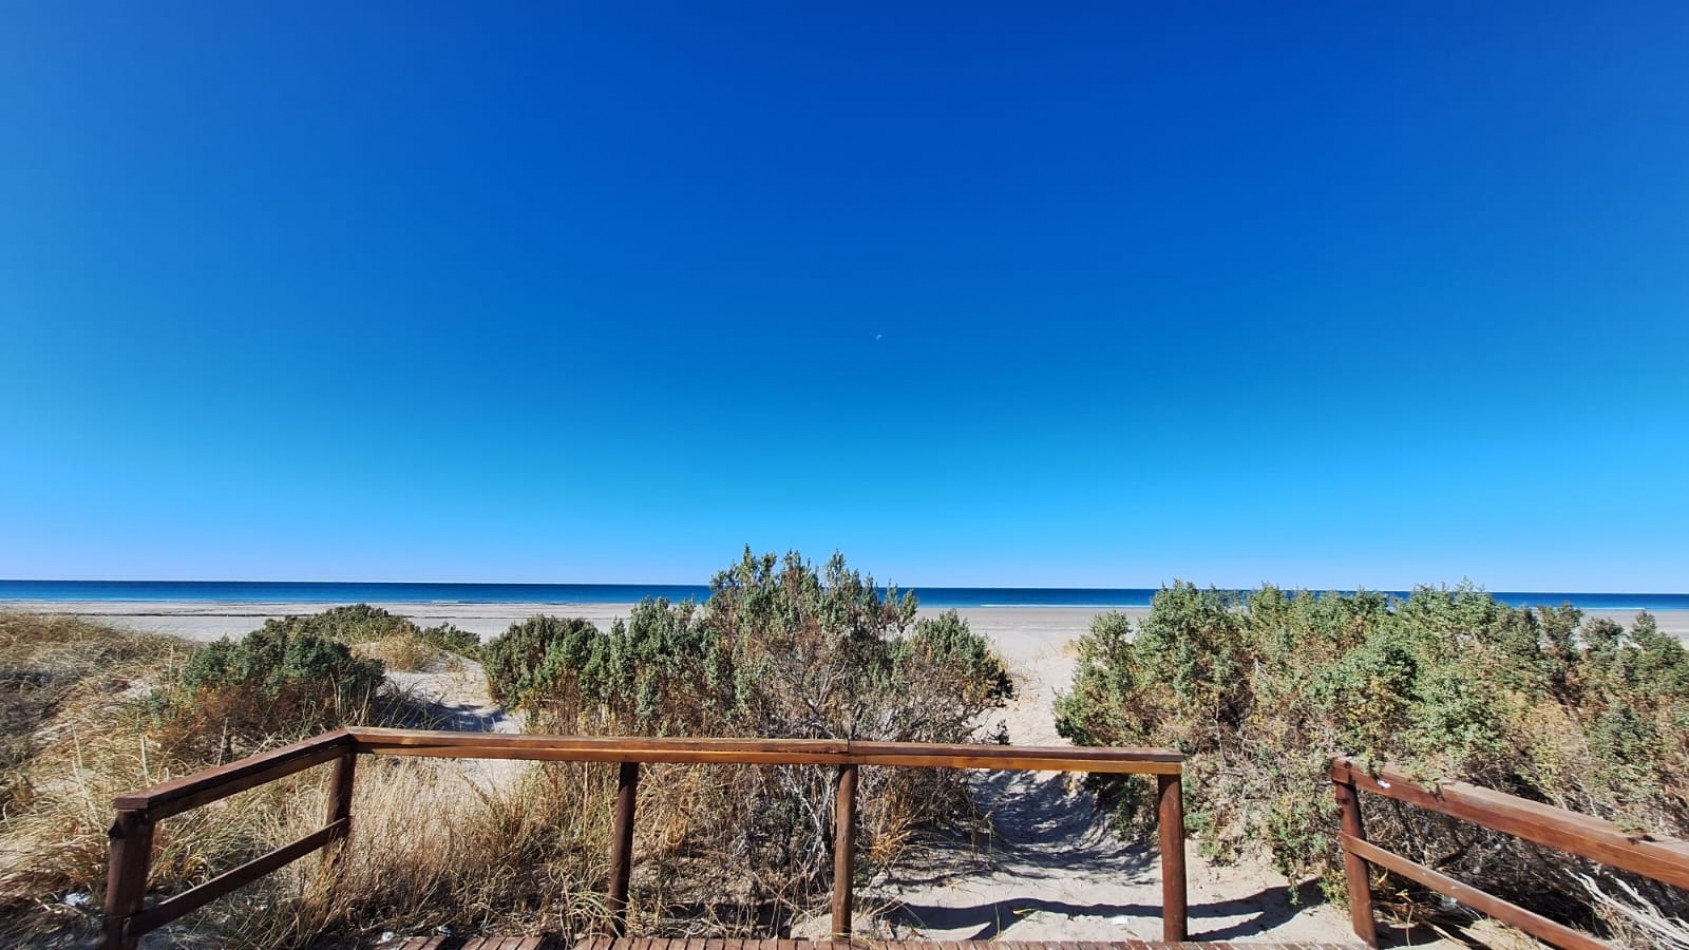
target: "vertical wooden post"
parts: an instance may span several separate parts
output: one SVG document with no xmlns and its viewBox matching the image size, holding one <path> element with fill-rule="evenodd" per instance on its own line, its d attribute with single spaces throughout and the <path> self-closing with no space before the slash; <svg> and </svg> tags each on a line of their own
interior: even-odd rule
<svg viewBox="0 0 1689 950">
<path fill-rule="evenodd" d="M 850 763 L 839 768 L 835 815 L 834 844 L 834 871 L 832 905 L 832 936 L 836 939 L 848 939 L 852 932 L 852 898 L 854 870 L 856 793 L 858 766 Z"/>
<path fill-rule="evenodd" d="M 1162 881 L 1163 940 L 1170 943 L 1186 941 L 1187 937 L 1187 901 L 1185 855 L 1185 833 L 1182 803 L 1182 778 L 1180 774 L 1158 775 L 1158 824 Z"/>
<path fill-rule="evenodd" d="M 611 848 L 608 904 L 613 934 L 618 937 L 626 936 L 636 802 L 640 768 L 638 762 L 625 762 L 620 765 L 618 776 L 618 789 L 614 812 Z"/>
<path fill-rule="evenodd" d="M 1352 928 L 1356 936 L 1371 948 L 1379 947 L 1369 879 L 1369 864 L 1362 858 L 1344 848 L 1343 856 Z M 1341 829 L 1343 833 L 1360 840 L 1366 840 L 1357 789 L 1351 784 L 1334 780 L 1335 795 L 1340 811 Z"/>
<path fill-rule="evenodd" d="M 328 791 L 326 823 L 332 824 L 338 821 L 351 819 L 357 754 L 349 750 L 345 755 L 333 762 Z M 345 839 L 330 846 L 324 858 L 331 869 L 338 869 L 341 862 L 341 853 L 346 846 Z"/>
<path fill-rule="evenodd" d="M 137 947 L 139 935 L 131 936 L 124 931 L 129 917 L 143 909 L 149 871 L 153 837 L 153 822 L 145 810 L 120 810 L 109 832 L 110 852 L 102 928 L 97 944 L 98 950 L 133 950 Z"/>
</svg>

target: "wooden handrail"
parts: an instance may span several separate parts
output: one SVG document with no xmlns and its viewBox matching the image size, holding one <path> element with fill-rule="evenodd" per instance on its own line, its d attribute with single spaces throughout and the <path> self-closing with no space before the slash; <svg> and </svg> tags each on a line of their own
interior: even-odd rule
<svg viewBox="0 0 1689 950">
<path fill-rule="evenodd" d="M 1489 916 L 1557 946 L 1577 950 L 1611 950 L 1610 945 L 1597 939 L 1383 849 L 1367 841 L 1347 835 L 1340 835 L 1340 842 L 1346 854 L 1405 877 Z"/>
<path fill-rule="evenodd" d="M 1044 771 L 1077 771 L 1123 774 L 1181 774 L 1183 758 L 1177 751 L 1161 749 L 905 743 L 834 740 L 654 738 L 634 738 L 446 732 L 355 727 L 347 730 L 357 752 L 381 755 L 574 761 L 713 764 L 811 765 L 858 765 Z"/>
<path fill-rule="evenodd" d="M 1689 841 L 1628 833 L 1612 822 L 1462 782 L 1440 782 L 1434 790 L 1422 787 L 1398 770 L 1387 766 L 1370 773 L 1351 759 L 1337 759 L 1332 766 L 1332 779 L 1368 792 L 1395 799 L 1631 872 L 1689 890 Z"/>
<path fill-rule="evenodd" d="M 844 938 L 851 933 L 852 878 L 854 873 L 857 772 L 863 766 L 1093 772 L 1154 775 L 1158 779 L 1164 940 L 1183 941 L 1186 935 L 1186 894 L 1180 753 L 1167 749 L 1051 747 L 768 739 L 630 738 L 440 732 L 350 727 L 118 797 L 100 950 L 133 950 L 142 935 L 299 857 L 348 837 L 353 824 L 352 795 L 358 754 L 620 763 L 612 838 L 608 904 L 616 934 L 625 932 L 639 766 L 646 763 L 733 765 L 824 765 L 838 768 L 834 834 L 833 934 Z M 155 821 L 330 761 L 333 765 L 326 827 L 147 909 L 143 904 Z"/>
<path fill-rule="evenodd" d="M 360 728 L 349 731 L 356 751 L 369 754 L 457 758 L 530 760 L 535 761 L 675 763 L 684 764 L 827 765 L 844 761 L 848 743 L 834 740 L 749 740 L 741 739 L 645 738 L 445 732 L 414 730 Z"/>
<path fill-rule="evenodd" d="M 346 836 L 349 828 L 349 820 L 343 819 L 176 895 L 131 916 L 125 930 L 138 936 L 156 929 L 285 865 Z"/>
<path fill-rule="evenodd" d="M 1689 889 L 1689 841 L 1626 833 L 1612 822 L 1461 782 L 1442 783 L 1427 789 L 1397 769 L 1385 766 L 1370 771 L 1351 758 L 1336 758 L 1329 769 L 1342 815 L 1343 833 L 1338 837 L 1344 852 L 1354 933 L 1370 946 L 1378 946 L 1367 871 L 1372 864 L 1407 877 L 1556 946 L 1585 950 L 1610 947 L 1607 943 L 1557 923 L 1367 842 L 1357 792 L 1363 790 L 1645 876 L 1672 886 Z"/>
<path fill-rule="evenodd" d="M 110 852 L 102 926 L 97 946 L 100 950 L 134 950 L 143 935 L 297 859 L 347 837 L 351 824 L 350 812 L 356 753 L 345 730 L 335 731 L 115 798 L 117 817 L 108 833 Z M 145 907 L 145 893 L 150 864 L 155 822 L 330 761 L 334 762 L 326 827 L 150 907 Z"/>
<path fill-rule="evenodd" d="M 935 767 L 1037 771 L 1076 771 L 1118 774 L 1179 775 L 1182 771 L 1183 755 L 1173 750 L 1138 748 L 1017 746 L 1003 745 L 953 745 L 851 741 L 847 745 L 846 761 L 858 765 Z"/>
<path fill-rule="evenodd" d="M 118 796 L 113 803 L 118 811 L 145 810 L 156 821 L 270 782 L 330 760 L 341 758 L 352 749 L 352 737 L 343 728 L 234 762 L 161 783 L 140 791 Z"/>
</svg>

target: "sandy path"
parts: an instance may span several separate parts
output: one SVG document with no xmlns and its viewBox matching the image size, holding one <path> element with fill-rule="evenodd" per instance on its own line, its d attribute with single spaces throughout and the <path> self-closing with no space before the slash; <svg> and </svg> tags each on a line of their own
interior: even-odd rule
<svg viewBox="0 0 1689 950">
<path fill-rule="evenodd" d="M 923 935 L 937 940 L 1161 940 L 1161 877 L 1156 849 L 1119 840 L 1095 811 L 1093 797 L 1062 773 L 975 773 L 979 804 L 991 814 L 1000 839 L 981 846 L 963 840 L 942 845 L 928 861 L 873 884 L 863 896 L 885 902 L 891 924 L 887 936 Z M 1193 845 L 1187 849 L 1191 939 L 1213 940 L 1264 937 L 1280 940 L 1341 941 L 1349 936 L 1346 914 L 1318 902 L 1317 892 L 1303 890 L 1299 907 L 1291 904 L 1287 880 L 1262 866 L 1219 867 L 1202 860 Z M 1013 744 L 1066 745 L 1054 729 L 1053 705 L 1057 693 L 1069 686 L 1077 659 L 1070 643 L 1086 631 L 1097 611 L 1087 608 L 976 608 L 959 610 L 975 630 L 992 637 L 1016 676 L 1018 695 L 1004 715 Z M 1147 607 L 1123 610 L 1135 620 L 1147 613 Z"/>
</svg>

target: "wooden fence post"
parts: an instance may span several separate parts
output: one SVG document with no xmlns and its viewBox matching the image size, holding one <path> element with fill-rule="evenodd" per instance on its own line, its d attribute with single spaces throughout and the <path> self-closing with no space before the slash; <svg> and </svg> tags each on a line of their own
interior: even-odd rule
<svg viewBox="0 0 1689 950">
<path fill-rule="evenodd" d="M 143 909 L 149 871 L 153 837 L 153 823 L 146 810 L 120 810 L 108 833 L 110 851 L 102 927 L 97 944 L 98 950 L 135 950 L 139 939 L 129 937 L 125 931 L 129 918 Z"/>
<path fill-rule="evenodd" d="M 1185 834 L 1182 804 L 1182 778 L 1180 774 L 1158 775 L 1158 823 L 1163 899 L 1163 940 L 1170 943 L 1186 941 L 1188 932 L 1185 856 Z"/>
<path fill-rule="evenodd" d="M 839 768 L 835 816 L 834 843 L 834 871 L 832 905 L 832 936 L 836 939 L 848 939 L 852 931 L 852 898 L 854 867 L 856 793 L 858 766 L 850 763 Z"/>
<path fill-rule="evenodd" d="M 640 767 L 638 762 L 622 762 L 618 774 L 618 788 L 614 814 L 611 846 L 608 909 L 611 915 L 611 926 L 614 937 L 626 936 L 628 921 L 628 907 L 636 804 Z"/>
<path fill-rule="evenodd" d="M 1379 947 L 1369 880 L 1370 863 L 1345 848 L 1343 854 L 1352 928 L 1356 936 L 1371 948 Z M 1339 808 L 1342 833 L 1365 841 L 1364 825 L 1357 791 L 1355 785 L 1334 779 L 1334 791 Z"/>
<path fill-rule="evenodd" d="M 342 820 L 347 821 L 349 831 L 354 789 L 357 754 L 349 750 L 343 757 L 334 760 L 328 791 L 326 823 L 331 825 Z M 330 869 L 338 869 L 342 859 L 342 852 L 347 846 L 345 838 L 331 846 L 325 857 Z"/>
</svg>

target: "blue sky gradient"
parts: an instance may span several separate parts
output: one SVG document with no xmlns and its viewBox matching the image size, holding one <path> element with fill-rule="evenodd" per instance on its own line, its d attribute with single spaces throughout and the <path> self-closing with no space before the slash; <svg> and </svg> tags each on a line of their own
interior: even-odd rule
<svg viewBox="0 0 1689 950">
<path fill-rule="evenodd" d="M 1689 8 L 1681 4 L 1129 5 L 497 4 L 68 4 L 8 4 L 0 60 L 0 577 L 699 583 L 750 546 L 846 556 L 884 581 L 932 585 L 1152 586 L 1178 577 L 1206 584 L 1394 588 L 1470 578 L 1493 589 L 1689 591 Z"/>
</svg>

